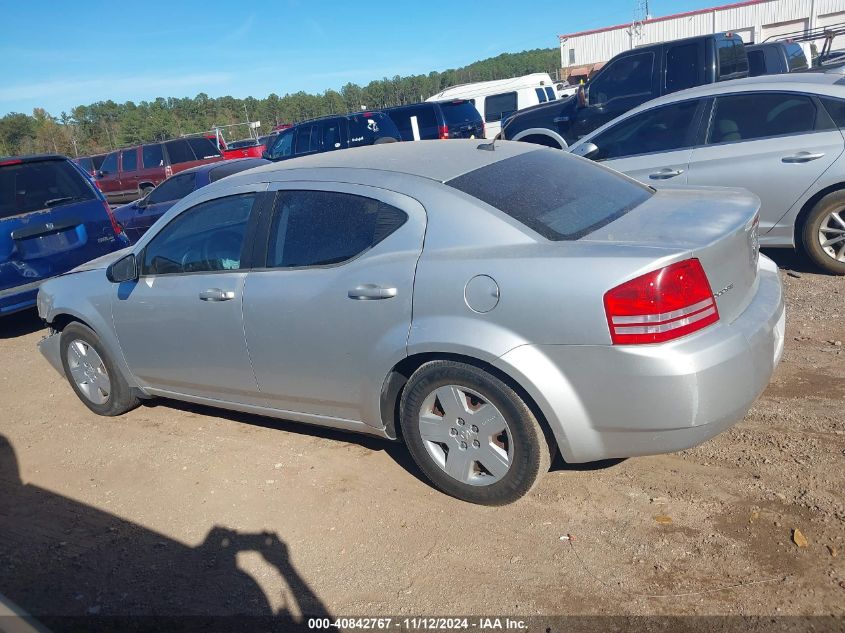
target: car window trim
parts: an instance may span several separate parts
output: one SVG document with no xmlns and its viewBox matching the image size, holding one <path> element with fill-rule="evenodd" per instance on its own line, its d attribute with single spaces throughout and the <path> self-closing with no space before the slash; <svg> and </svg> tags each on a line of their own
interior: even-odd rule
<svg viewBox="0 0 845 633">
<path fill-rule="evenodd" d="M 261 219 L 267 208 L 268 199 L 275 199 L 275 192 L 269 192 L 264 189 L 241 191 L 200 201 L 176 215 L 164 226 L 135 254 L 139 269 L 138 279 L 161 277 L 179 277 L 199 275 L 212 275 L 238 273 L 245 273 L 251 271 L 255 262 L 254 256 L 256 251 L 257 232 Z M 175 221 L 189 211 L 201 205 L 223 199 L 243 195 L 255 195 L 256 199 L 248 217 L 241 254 L 242 264 L 237 270 L 201 271 L 148 274 L 145 270 L 145 257 L 148 246 L 157 236 Z"/>
</svg>

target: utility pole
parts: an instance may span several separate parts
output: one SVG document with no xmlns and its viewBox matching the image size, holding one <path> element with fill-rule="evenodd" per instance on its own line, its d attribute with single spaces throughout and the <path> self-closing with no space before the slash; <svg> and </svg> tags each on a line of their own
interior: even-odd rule
<svg viewBox="0 0 845 633">
<path fill-rule="evenodd" d="M 631 49 L 637 47 L 642 39 L 643 35 L 644 23 L 651 18 L 649 7 L 649 0 L 636 0 L 634 15 L 630 29 L 628 31 L 630 38 L 630 45 Z"/>
</svg>

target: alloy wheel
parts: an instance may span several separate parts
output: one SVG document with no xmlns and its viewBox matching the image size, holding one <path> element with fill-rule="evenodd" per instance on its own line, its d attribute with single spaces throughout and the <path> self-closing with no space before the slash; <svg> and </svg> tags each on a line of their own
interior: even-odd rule
<svg viewBox="0 0 845 633">
<path fill-rule="evenodd" d="M 822 219 L 818 232 L 818 237 L 819 243 L 824 252 L 836 261 L 845 262 L 845 216 L 845 210 L 841 210 L 831 212 Z"/>
<path fill-rule="evenodd" d="M 103 360 L 94 348 L 88 343 L 80 339 L 75 339 L 67 347 L 67 361 L 72 379 L 82 394 L 90 401 L 95 404 L 102 405 L 108 401 L 111 391 L 111 382 Z"/>
</svg>

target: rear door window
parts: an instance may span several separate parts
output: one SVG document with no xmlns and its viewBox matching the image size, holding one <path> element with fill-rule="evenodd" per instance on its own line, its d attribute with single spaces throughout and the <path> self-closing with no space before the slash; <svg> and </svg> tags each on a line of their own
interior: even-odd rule
<svg viewBox="0 0 845 633">
<path fill-rule="evenodd" d="M 827 112 L 838 128 L 845 128 L 845 100 L 830 98 L 820 98 Z"/>
<path fill-rule="evenodd" d="M 666 92 L 669 93 L 704 84 L 704 66 L 701 62 L 703 55 L 703 41 L 679 45 L 669 46 L 666 53 Z"/>
<path fill-rule="evenodd" d="M 330 119 L 324 121 L 322 125 L 322 148 L 325 152 L 343 148 L 343 119 Z"/>
<path fill-rule="evenodd" d="M 766 74 L 766 66 L 764 52 L 762 49 L 757 49 L 746 52 L 747 54 L 749 65 L 749 76 L 758 76 Z"/>
<path fill-rule="evenodd" d="M 221 155 L 219 151 L 211 140 L 202 136 L 201 138 L 191 138 L 187 139 L 187 142 L 194 154 L 197 160 L 203 160 L 218 157 Z"/>
<path fill-rule="evenodd" d="M 153 144 L 151 145 L 144 145 L 142 148 L 142 164 L 145 169 L 163 167 L 164 165 L 164 159 L 161 144 Z"/>
<path fill-rule="evenodd" d="M 66 160 L 49 160 L 6 165 L 0 166 L 0 219 L 49 208 L 53 208 L 72 203 L 96 199 L 96 195 L 82 174 Z"/>
<path fill-rule="evenodd" d="M 318 122 L 313 124 L 307 124 L 299 126 L 296 137 L 296 154 L 305 154 L 319 151 L 321 147 L 321 126 Z"/>
<path fill-rule="evenodd" d="M 516 91 L 505 93 L 487 96 L 485 100 L 485 121 L 499 121 L 506 116 L 518 110 L 518 96 Z"/>
<path fill-rule="evenodd" d="M 123 150 L 121 153 L 121 167 L 123 172 L 137 171 L 137 148 L 133 148 L 128 150 Z"/>
<path fill-rule="evenodd" d="M 744 141 L 810 132 L 814 130 L 818 113 L 815 103 L 809 96 L 787 93 L 742 93 L 717 98 L 708 135 L 708 144 Z"/>
<path fill-rule="evenodd" d="M 177 140 L 169 141 L 164 144 L 166 148 L 170 164 L 173 165 L 181 163 L 194 161 L 196 158 L 187 141 L 181 139 Z"/>
<path fill-rule="evenodd" d="M 611 127 L 594 137 L 592 142 L 600 149 L 593 159 L 598 160 L 605 160 L 650 153 L 672 151 L 693 146 L 697 131 L 693 126 L 700 100 L 688 100 L 651 109 L 632 116 Z"/>
<path fill-rule="evenodd" d="M 540 149 L 502 160 L 455 178 L 446 184 L 472 196 L 503 212 L 548 239 L 556 241 L 576 240 L 619 218 L 651 197 L 652 190 L 617 173 L 607 170 L 558 150 Z"/>
<path fill-rule="evenodd" d="M 310 191 L 284 191 L 279 193 L 268 252 L 267 267 L 274 268 L 304 267 L 337 264 L 350 260 L 381 241 L 401 226 L 407 219 L 407 215 L 402 211 L 375 199 L 338 192 Z"/>
</svg>

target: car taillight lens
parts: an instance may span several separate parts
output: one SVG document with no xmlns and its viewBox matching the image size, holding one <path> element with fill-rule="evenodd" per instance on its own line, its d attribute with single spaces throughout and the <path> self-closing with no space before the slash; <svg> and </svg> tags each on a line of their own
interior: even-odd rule
<svg viewBox="0 0 845 633">
<path fill-rule="evenodd" d="M 702 329 L 719 320 L 718 309 L 708 279 L 698 259 L 689 259 L 646 274 L 631 280 L 607 292 L 604 297 L 604 304 L 612 341 L 615 345 L 657 343 L 672 340 Z"/>
<path fill-rule="evenodd" d="M 118 235 L 123 232 L 121 225 L 117 221 L 108 203 L 104 201 L 103 203 L 106 212 L 112 225 L 114 231 L 116 235 Z"/>
<path fill-rule="evenodd" d="M 449 137 L 449 130 L 448 126 L 444 125 L 443 126 L 439 126 L 439 138 L 442 139 L 448 139 Z"/>
</svg>

